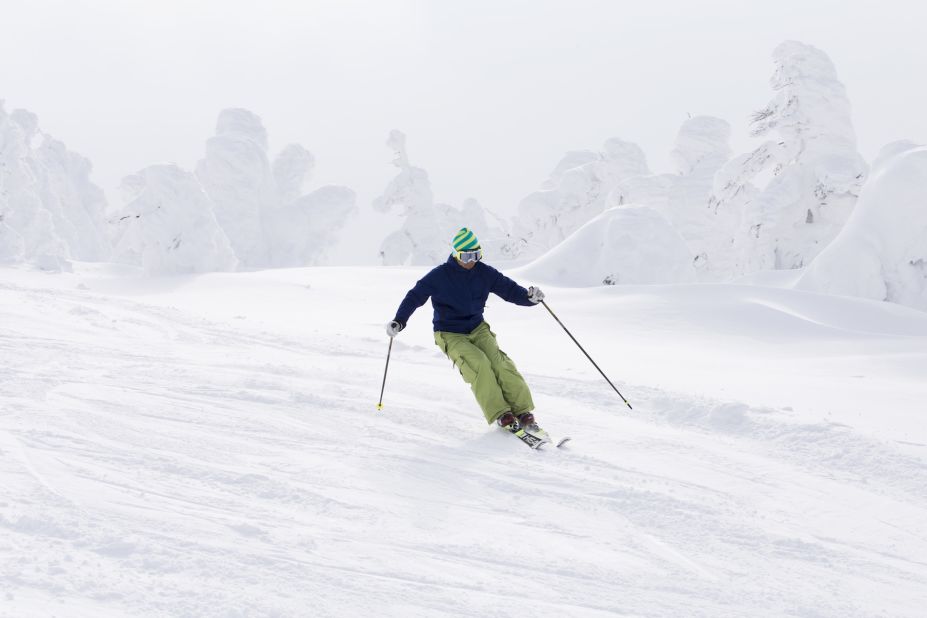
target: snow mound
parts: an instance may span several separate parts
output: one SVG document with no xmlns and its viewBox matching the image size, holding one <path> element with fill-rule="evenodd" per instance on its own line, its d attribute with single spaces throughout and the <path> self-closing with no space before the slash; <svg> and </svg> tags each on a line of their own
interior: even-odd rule
<svg viewBox="0 0 927 618">
<path fill-rule="evenodd" d="M 115 257 L 120 261 L 132 264 L 141 264 L 146 274 L 174 274 L 234 270 L 238 263 L 227 236 L 220 227 L 213 212 L 213 206 L 194 175 L 174 165 L 154 165 L 124 179 L 121 186 L 126 204 L 112 220 L 116 230 Z"/>
<path fill-rule="evenodd" d="M 812 291 L 890 301 L 927 311 L 927 208 L 924 197 L 927 193 L 927 147 L 905 142 L 896 142 L 885 147 L 875 161 L 870 179 L 863 189 L 853 214 L 840 234 L 809 266 L 795 287 Z"/>
<path fill-rule="evenodd" d="M 521 276 L 536 281 L 567 287 L 586 287 L 604 285 L 629 284 L 685 283 L 694 281 L 695 277 L 691 256 L 683 239 L 667 220 L 654 209 L 647 207 L 610 208 L 583 226 L 562 243 L 540 258 L 517 270 Z"/>
</svg>

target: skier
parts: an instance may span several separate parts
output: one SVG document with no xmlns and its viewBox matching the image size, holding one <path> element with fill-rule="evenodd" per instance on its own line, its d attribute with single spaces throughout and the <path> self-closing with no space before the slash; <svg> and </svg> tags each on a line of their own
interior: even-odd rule
<svg viewBox="0 0 927 618">
<path fill-rule="evenodd" d="M 508 429 L 535 426 L 533 413 L 534 405 L 529 388 L 513 362 L 498 346 L 495 335 L 483 318 L 483 311 L 490 291 L 511 303 L 526 306 L 536 305 L 544 299 L 544 293 L 537 287 L 524 288 L 482 261 L 482 251 L 476 236 L 469 228 L 461 228 L 452 239 L 453 251 L 446 262 L 434 268 L 414 285 L 402 301 L 393 320 L 386 325 L 386 333 L 393 338 L 405 327 L 413 312 L 431 298 L 434 311 L 434 339 L 436 344 L 457 367 L 463 378 L 470 386 L 488 424 L 495 422 Z"/>
</svg>

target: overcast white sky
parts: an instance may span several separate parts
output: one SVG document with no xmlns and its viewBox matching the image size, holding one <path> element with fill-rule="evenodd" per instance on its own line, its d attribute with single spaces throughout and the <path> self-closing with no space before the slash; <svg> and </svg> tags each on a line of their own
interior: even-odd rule
<svg viewBox="0 0 927 618">
<path fill-rule="evenodd" d="M 576 0 L 475 1 L 161 0 L 146 2 L 121 0 L 5 0 L 0 7 L 0 94 L 9 110 L 21 106 L 38 114 L 41 127 L 95 162 L 95 178 L 114 202 L 119 178 L 151 163 L 173 161 L 192 169 L 222 107 L 245 107 L 260 115 L 269 131 L 273 153 L 293 140 L 313 151 L 319 163 L 310 186 L 333 183 L 352 186 L 366 206 L 394 174 L 384 142 L 390 128 L 407 132 L 411 161 L 429 171 L 437 199 L 456 204 L 470 195 L 499 212 L 510 213 L 520 197 L 535 189 L 567 149 L 596 149 L 612 135 L 641 144 L 655 173 L 669 171 L 668 153 L 679 126 L 689 113 L 722 116 L 734 125 L 736 151 L 747 149 L 746 118 L 770 99 L 771 50 L 784 39 L 798 39 L 828 52 L 848 90 L 862 154 L 870 160 L 884 143 L 903 137 L 927 143 L 927 12 L 921 2 L 800 1 L 642 0 L 637 2 Z"/>
</svg>

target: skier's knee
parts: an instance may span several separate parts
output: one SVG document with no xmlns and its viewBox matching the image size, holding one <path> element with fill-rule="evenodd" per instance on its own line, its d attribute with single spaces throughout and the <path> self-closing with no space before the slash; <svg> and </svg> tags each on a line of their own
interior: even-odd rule
<svg viewBox="0 0 927 618">
<path fill-rule="evenodd" d="M 492 365 L 487 357 L 483 356 L 481 357 L 472 359 L 470 362 L 477 373 L 481 373 L 485 371 L 492 371 Z"/>
</svg>

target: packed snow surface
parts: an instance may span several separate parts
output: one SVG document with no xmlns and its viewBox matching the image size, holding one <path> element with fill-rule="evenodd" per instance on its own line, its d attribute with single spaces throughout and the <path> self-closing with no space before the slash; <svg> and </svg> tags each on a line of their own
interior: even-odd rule
<svg viewBox="0 0 927 618">
<path fill-rule="evenodd" d="M 484 423 L 467 387 L 432 342 L 427 306 L 394 342 L 382 413 L 375 410 L 388 346 L 382 326 L 424 268 L 316 268 L 155 278 L 77 263 L 74 272 L 54 275 L 13 268 L 0 269 L 0 611 L 1 616 L 739 616 L 922 616 L 927 588 L 927 450 L 923 403 L 927 397 L 927 315 L 897 305 L 746 285 L 622 286 L 576 289 L 545 286 L 548 304 L 634 405 L 628 411 L 543 307 L 515 307 L 492 297 L 486 316 L 534 390 L 538 419 L 554 436 L 573 436 L 569 449 L 537 452 Z"/>
</svg>

